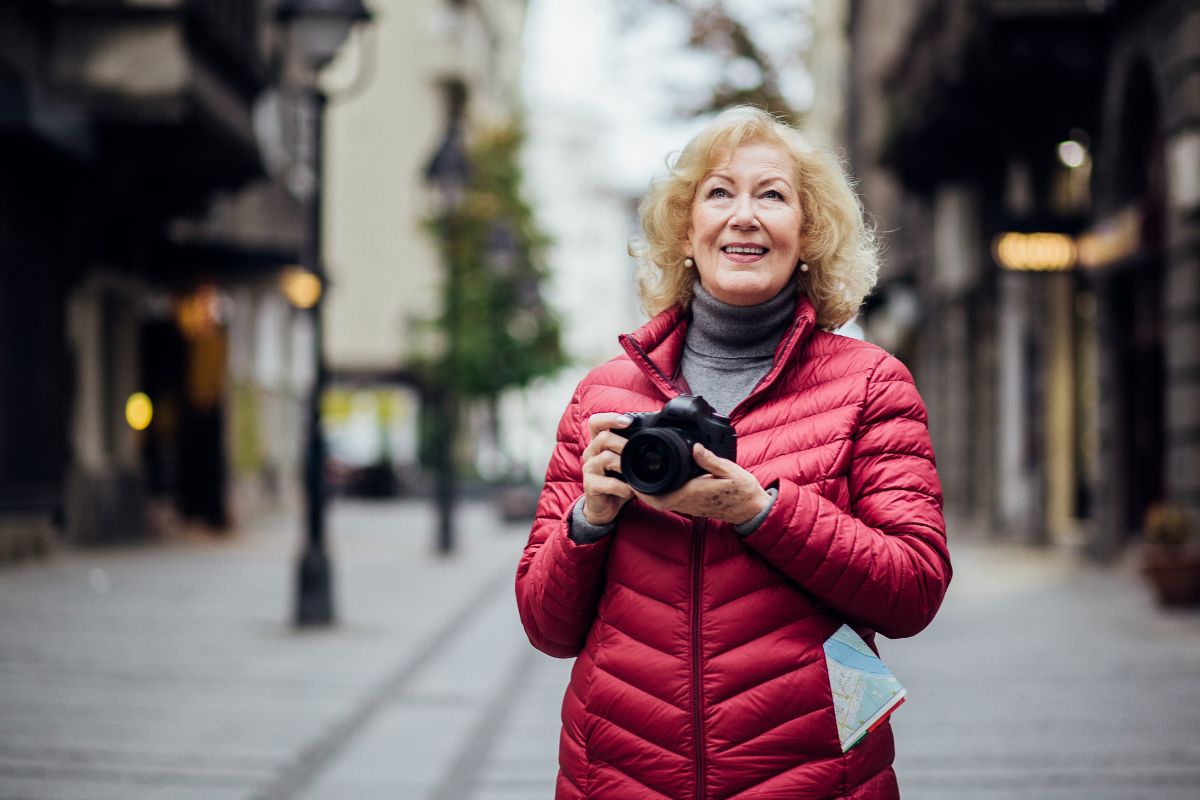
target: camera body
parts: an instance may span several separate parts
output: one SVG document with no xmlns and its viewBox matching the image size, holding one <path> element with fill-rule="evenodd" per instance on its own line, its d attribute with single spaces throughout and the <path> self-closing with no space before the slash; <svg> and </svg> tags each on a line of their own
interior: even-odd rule
<svg viewBox="0 0 1200 800">
<path fill-rule="evenodd" d="M 659 412 L 629 413 L 634 422 L 622 429 L 610 429 L 628 440 L 621 455 L 621 474 L 611 473 L 642 493 L 652 495 L 666 494 L 684 485 L 688 480 L 707 473 L 692 458 L 692 447 L 697 442 L 720 457 L 736 460 L 736 434 L 729 418 L 718 414 L 701 396 L 682 395 L 669 400 Z"/>
</svg>

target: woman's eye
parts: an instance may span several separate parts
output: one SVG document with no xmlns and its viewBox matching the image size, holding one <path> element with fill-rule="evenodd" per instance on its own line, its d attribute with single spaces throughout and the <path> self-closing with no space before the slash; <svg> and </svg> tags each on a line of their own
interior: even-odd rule
<svg viewBox="0 0 1200 800">
<path fill-rule="evenodd" d="M 781 201 L 785 199 L 782 194 L 777 190 L 767 190 L 763 195 L 764 198 L 768 198 Z"/>
<path fill-rule="evenodd" d="M 726 189 L 720 187 L 716 187 L 709 191 L 708 198 L 726 198 L 730 196 Z"/>
</svg>

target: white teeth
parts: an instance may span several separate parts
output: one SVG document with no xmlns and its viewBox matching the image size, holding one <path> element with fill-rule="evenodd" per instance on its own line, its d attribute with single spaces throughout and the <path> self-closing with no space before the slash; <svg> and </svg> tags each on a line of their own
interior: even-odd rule
<svg viewBox="0 0 1200 800">
<path fill-rule="evenodd" d="M 721 249 L 729 253 L 748 254 L 761 255 L 766 252 L 766 248 L 758 247 L 749 247 L 727 246 Z"/>
</svg>

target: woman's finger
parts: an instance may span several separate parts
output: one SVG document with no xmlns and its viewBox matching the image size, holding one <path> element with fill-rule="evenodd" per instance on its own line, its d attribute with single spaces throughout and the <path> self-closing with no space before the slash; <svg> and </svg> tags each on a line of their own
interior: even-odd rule
<svg viewBox="0 0 1200 800">
<path fill-rule="evenodd" d="M 659 510 L 680 510 L 689 505 L 694 495 L 705 491 L 705 487 L 699 482 L 713 480 L 711 476 L 700 476 L 689 481 L 680 488 L 668 493 L 659 495 L 650 495 L 635 491 L 634 494 L 645 504 Z"/>
<path fill-rule="evenodd" d="M 588 417 L 589 440 L 595 439 L 600 432 L 615 428 L 621 428 L 626 427 L 632 422 L 632 418 L 627 415 L 616 412 L 599 412 Z"/>
<path fill-rule="evenodd" d="M 609 495 L 623 499 L 628 499 L 634 496 L 634 491 L 624 482 L 618 479 L 600 474 L 592 474 L 586 482 L 585 490 L 588 495 Z"/>
<path fill-rule="evenodd" d="M 734 462 L 716 455 L 699 443 L 696 443 L 693 448 L 693 457 L 698 465 L 716 477 L 732 477 L 740 472 L 741 468 Z"/>
<path fill-rule="evenodd" d="M 600 447 L 618 454 L 622 453 L 628 440 L 624 437 L 609 430 L 601 432 L 594 441 L 598 442 Z"/>
<path fill-rule="evenodd" d="M 653 509 L 663 511 L 674 510 L 674 508 L 665 498 L 668 496 L 660 495 L 648 495 L 634 490 L 632 495 L 636 496 L 641 503 Z"/>
<path fill-rule="evenodd" d="M 615 453 L 619 455 L 623 450 L 627 441 L 625 438 L 606 430 L 604 430 L 594 437 L 585 449 L 582 455 L 584 461 L 606 451 Z"/>
<path fill-rule="evenodd" d="M 583 467 L 584 473 L 597 474 L 601 475 L 608 471 L 620 472 L 620 456 L 616 453 L 610 450 L 600 450 L 584 460 Z"/>
<path fill-rule="evenodd" d="M 619 455 L 623 450 L 626 442 L 624 438 L 607 431 L 601 431 L 586 447 L 582 455 L 584 461 L 594 457 L 603 452 L 613 452 Z"/>
</svg>

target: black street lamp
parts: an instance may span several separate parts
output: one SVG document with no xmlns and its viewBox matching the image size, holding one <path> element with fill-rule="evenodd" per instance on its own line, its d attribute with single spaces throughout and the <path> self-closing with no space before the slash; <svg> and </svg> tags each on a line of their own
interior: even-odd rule
<svg viewBox="0 0 1200 800">
<path fill-rule="evenodd" d="M 463 115 L 466 98 L 465 88 L 460 82 L 453 81 L 446 83 L 447 105 L 447 124 L 442 140 L 425 170 L 425 178 L 437 194 L 442 238 L 441 245 L 446 273 L 446 352 L 428 406 L 434 424 L 435 492 L 439 521 L 435 550 L 441 555 L 451 555 L 455 546 L 454 514 L 457 490 L 454 455 L 459 411 L 458 394 L 453 373 L 458 361 L 459 298 L 461 291 L 459 269 L 452 255 L 453 244 L 459 234 L 459 213 L 465 198 L 469 177 L 469 162 L 463 140 Z"/>
<path fill-rule="evenodd" d="M 356 24 L 370 21 L 371 15 L 361 0 L 279 0 L 276 9 L 277 19 L 284 25 L 292 40 L 289 46 L 295 48 L 297 56 L 303 58 L 312 73 L 307 88 L 316 89 L 316 74 L 332 60 Z"/>
<path fill-rule="evenodd" d="M 326 279 L 322 255 L 321 231 L 323 160 L 323 127 L 326 98 L 318 83 L 319 72 L 334 57 L 355 24 L 369 20 L 370 14 L 360 0 L 280 0 L 276 8 L 277 17 L 288 37 L 288 50 L 303 76 L 301 82 L 309 138 L 306 156 L 310 159 L 312 179 L 306 197 L 306 233 L 302 267 L 319 283 L 311 307 L 314 373 L 308 404 L 304 477 L 306 505 L 304 550 L 298 568 L 295 621 L 301 627 L 333 624 L 334 617 L 330 567 L 325 545 L 325 520 L 326 488 L 324 480 L 325 447 L 320 417 L 320 403 L 326 380 L 323 346 L 322 311 Z"/>
</svg>

